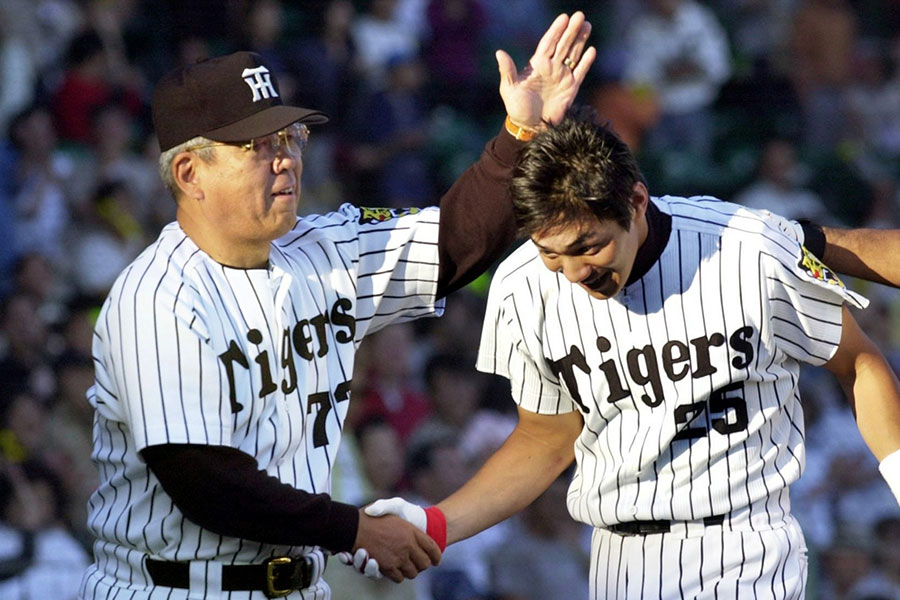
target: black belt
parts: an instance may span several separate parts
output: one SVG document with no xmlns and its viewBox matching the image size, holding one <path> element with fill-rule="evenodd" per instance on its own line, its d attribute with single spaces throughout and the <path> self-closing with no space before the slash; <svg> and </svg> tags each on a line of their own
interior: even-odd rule
<svg viewBox="0 0 900 600">
<path fill-rule="evenodd" d="M 271 558 L 261 564 L 245 565 L 222 565 L 222 591 L 263 591 L 268 599 L 285 596 L 296 590 L 308 588 L 312 584 L 313 572 L 313 563 L 310 557 L 292 557 L 281 556 Z M 155 586 L 190 589 L 190 562 L 164 561 L 146 558 L 146 566 Z"/>
<path fill-rule="evenodd" d="M 620 523 L 606 526 L 609 531 L 622 535 L 643 535 L 663 533 L 668 533 L 671 529 L 673 521 L 665 520 L 657 520 L 653 521 L 633 521 Z M 702 519 L 703 525 L 710 526 L 721 525 L 724 521 L 725 515 L 708 516 Z"/>
</svg>

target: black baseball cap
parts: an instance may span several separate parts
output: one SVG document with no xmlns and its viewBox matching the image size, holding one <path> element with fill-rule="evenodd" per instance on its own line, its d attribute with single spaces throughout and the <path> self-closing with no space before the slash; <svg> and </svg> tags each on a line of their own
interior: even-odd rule
<svg viewBox="0 0 900 600">
<path fill-rule="evenodd" d="M 156 85 L 152 102 L 152 118 L 162 152 L 198 136 L 221 142 L 240 142 L 270 134 L 298 121 L 309 124 L 325 123 L 329 118 L 319 110 L 283 105 L 274 74 L 259 54 L 251 52 L 237 52 L 229 55 L 202 60 L 194 64 L 178 68 L 165 75 Z"/>
</svg>

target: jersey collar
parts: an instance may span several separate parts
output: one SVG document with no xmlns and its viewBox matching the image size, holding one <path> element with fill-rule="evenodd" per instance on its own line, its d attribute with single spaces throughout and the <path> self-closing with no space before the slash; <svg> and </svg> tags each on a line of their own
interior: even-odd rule
<svg viewBox="0 0 900 600">
<path fill-rule="evenodd" d="M 671 225 L 672 219 L 670 215 L 660 210 L 651 199 L 648 204 L 646 215 L 648 230 L 647 238 L 638 250 L 635 259 L 626 287 L 643 277 L 658 260 L 668 243 L 671 232 Z"/>
</svg>

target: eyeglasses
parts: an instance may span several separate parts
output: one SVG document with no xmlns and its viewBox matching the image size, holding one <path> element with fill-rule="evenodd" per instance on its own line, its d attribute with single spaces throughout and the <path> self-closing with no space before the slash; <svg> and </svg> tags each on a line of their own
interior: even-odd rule
<svg viewBox="0 0 900 600">
<path fill-rule="evenodd" d="M 309 136 L 309 131 L 307 125 L 300 123 L 293 123 L 287 127 L 271 134 L 244 142 L 213 142 L 186 147 L 183 151 L 189 151 L 218 146 L 236 146 L 247 152 L 251 152 L 256 156 L 270 158 L 281 152 L 294 157 L 300 157 L 307 144 Z"/>
</svg>

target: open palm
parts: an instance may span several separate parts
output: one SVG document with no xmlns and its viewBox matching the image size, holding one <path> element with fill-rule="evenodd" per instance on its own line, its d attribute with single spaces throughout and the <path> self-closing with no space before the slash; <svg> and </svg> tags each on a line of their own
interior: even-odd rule
<svg viewBox="0 0 900 600">
<path fill-rule="evenodd" d="M 557 17 L 542 37 L 533 56 L 522 70 L 518 72 L 511 57 L 504 50 L 497 50 L 496 57 L 501 77 L 500 93 L 510 119 L 516 124 L 534 129 L 539 129 L 542 123 L 558 123 L 572 103 L 596 55 L 596 50 L 592 47 L 585 48 L 592 27 L 580 10 L 572 15 L 561 14 Z"/>
</svg>

